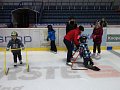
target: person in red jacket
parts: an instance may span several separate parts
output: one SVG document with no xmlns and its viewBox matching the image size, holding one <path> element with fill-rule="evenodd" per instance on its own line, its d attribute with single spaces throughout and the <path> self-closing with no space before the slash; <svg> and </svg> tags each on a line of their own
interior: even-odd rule
<svg viewBox="0 0 120 90">
<path fill-rule="evenodd" d="M 67 51 L 68 49 L 67 56 L 67 60 L 66 64 L 71 66 L 72 65 L 71 61 L 72 53 L 72 42 L 77 46 L 75 47 L 79 48 L 79 43 L 78 36 L 84 31 L 84 27 L 82 26 L 81 26 L 77 27 L 77 28 L 70 31 L 64 36 L 64 41 L 63 39 L 65 46 L 66 44 Z"/>
<path fill-rule="evenodd" d="M 96 58 L 100 58 L 101 48 L 102 37 L 103 33 L 103 29 L 101 25 L 100 26 L 100 22 L 96 22 L 95 26 L 93 30 L 93 32 L 91 36 L 92 39 L 93 37 L 93 43 L 94 41 L 93 48 L 93 55 L 91 56 L 95 57 L 96 53 L 96 48 L 98 51 Z"/>
</svg>

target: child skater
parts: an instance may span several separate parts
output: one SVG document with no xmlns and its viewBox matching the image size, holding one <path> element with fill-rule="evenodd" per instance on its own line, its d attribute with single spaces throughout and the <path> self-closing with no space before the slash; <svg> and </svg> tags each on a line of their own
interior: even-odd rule
<svg viewBox="0 0 120 90">
<path fill-rule="evenodd" d="M 80 55 L 83 59 L 83 64 L 86 68 L 91 69 L 95 71 L 99 71 L 100 69 L 96 66 L 94 66 L 94 62 L 93 62 L 91 57 L 91 53 L 88 47 L 87 40 L 88 37 L 84 35 L 82 36 L 80 36 L 80 44 L 79 49 Z"/>
<path fill-rule="evenodd" d="M 93 37 L 93 43 L 94 41 L 93 48 L 93 53 L 92 57 L 95 57 L 99 59 L 101 56 L 100 57 L 101 49 L 102 37 L 103 33 L 103 29 L 101 25 L 100 26 L 100 22 L 96 22 L 95 26 L 93 30 L 93 32 L 91 36 L 92 39 Z M 96 48 L 98 52 L 96 57 L 96 54 Z"/>
<path fill-rule="evenodd" d="M 16 31 L 13 31 L 11 34 L 11 40 L 8 42 L 7 47 L 7 52 L 11 46 L 12 51 L 11 49 L 13 55 L 14 61 L 14 67 L 18 66 L 17 65 L 17 56 L 21 65 L 22 64 L 22 60 L 21 49 L 20 48 L 24 49 L 24 46 L 20 39 L 17 38 L 18 34 Z M 14 51 L 14 49 L 15 49 L 15 50 Z"/>
<path fill-rule="evenodd" d="M 55 43 L 55 39 L 56 39 L 55 35 L 55 31 L 52 26 L 53 25 L 49 25 L 47 26 L 48 30 L 48 35 L 47 40 L 48 42 L 50 38 L 50 47 L 51 45 L 50 51 L 51 51 L 56 54 L 57 53 L 57 49 Z"/>
<path fill-rule="evenodd" d="M 71 61 L 72 55 L 72 42 L 77 46 L 75 47 L 79 48 L 79 43 L 78 36 L 84 31 L 84 27 L 82 26 L 80 26 L 70 31 L 64 36 L 64 41 L 63 39 L 65 46 L 66 44 L 67 51 L 68 49 L 67 54 L 67 60 L 66 65 L 72 66 L 70 65 L 72 65 Z"/>
</svg>

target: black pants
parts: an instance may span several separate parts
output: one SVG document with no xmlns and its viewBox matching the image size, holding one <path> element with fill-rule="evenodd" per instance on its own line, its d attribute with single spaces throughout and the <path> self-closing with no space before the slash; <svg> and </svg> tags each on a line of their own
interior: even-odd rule
<svg viewBox="0 0 120 90">
<path fill-rule="evenodd" d="M 21 50 L 16 50 L 18 51 L 12 51 L 13 55 L 14 63 L 17 63 L 17 56 L 20 62 L 22 59 Z"/>
<path fill-rule="evenodd" d="M 68 51 L 67 52 L 67 62 L 71 62 L 72 53 L 72 49 L 73 45 L 72 42 L 65 39 L 64 40 L 64 44 L 65 44 Z"/>
<path fill-rule="evenodd" d="M 51 47 L 51 49 L 49 50 L 56 52 L 57 52 L 57 47 L 56 49 L 55 41 L 51 41 L 50 45 Z"/>
<path fill-rule="evenodd" d="M 94 41 L 93 49 L 93 53 L 96 53 L 96 48 L 98 51 L 98 53 L 101 53 L 101 43 L 95 43 Z"/>
</svg>

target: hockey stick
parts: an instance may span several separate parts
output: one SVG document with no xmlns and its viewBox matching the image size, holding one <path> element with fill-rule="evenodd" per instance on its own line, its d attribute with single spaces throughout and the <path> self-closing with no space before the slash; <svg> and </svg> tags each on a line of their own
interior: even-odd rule
<svg viewBox="0 0 120 90">
<path fill-rule="evenodd" d="M 9 66 L 7 69 L 6 64 L 6 50 L 5 48 L 4 55 L 4 74 L 7 75 L 8 75 L 8 73 L 10 69 Z M 12 50 L 21 50 L 21 48 L 17 48 L 19 49 L 9 49 Z"/>
<path fill-rule="evenodd" d="M 29 72 L 29 68 L 28 59 L 28 55 L 27 50 L 25 50 L 26 52 L 26 68 L 27 72 Z"/>
<path fill-rule="evenodd" d="M 89 70 L 86 68 L 78 68 L 80 69 L 73 68 L 73 64 L 76 63 L 83 63 L 81 62 L 76 62 L 77 59 L 80 53 L 80 51 L 77 56 L 73 61 L 71 67 L 72 70 Z M 74 56 L 76 52 L 72 55 L 73 56 Z"/>
<path fill-rule="evenodd" d="M 7 75 L 8 75 L 9 70 L 10 69 L 6 67 L 6 49 L 4 52 L 4 74 Z"/>
</svg>

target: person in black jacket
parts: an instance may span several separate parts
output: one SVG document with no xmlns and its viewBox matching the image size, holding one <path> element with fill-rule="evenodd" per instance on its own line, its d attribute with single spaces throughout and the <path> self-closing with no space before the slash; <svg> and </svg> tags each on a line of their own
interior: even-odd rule
<svg viewBox="0 0 120 90">
<path fill-rule="evenodd" d="M 77 28 L 77 25 L 74 17 L 70 16 L 72 17 L 69 17 L 69 20 L 66 25 L 66 34 L 70 31 Z M 72 42 L 72 50 L 74 50 L 74 44 Z"/>
<path fill-rule="evenodd" d="M 100 22 L 100 25 L 103 27 L 107 27 L 107 23 L 108 24 L 106 20 L 103 18 L 102 19 Z"/>
<path fill-rule="evenodd" d="M 14 67 L 18 66 L 17 65 L 17 56 L 20 62 L 20 64 L 22 64 L 22 60 L 21 49 L 20 48 L 24 49 L 24 46 L 20 39 L 17 38 L 18 34 L 16 31 L 13 31 L 11 34 L 11 39 L 8 43 L 7 46 L 7 50 L 6 48 L 7 52 L 11 46 L 12 55 L 13 53 L 14 63 Z"/>
<path fill-rule="evenodd" d="M 66 25 L 66 34 L 71 30 L 75 29 L 76 27 L 77 29 L 77 25 L 74 17 L 70 17 L 69 20 Z"/>
</svg>

